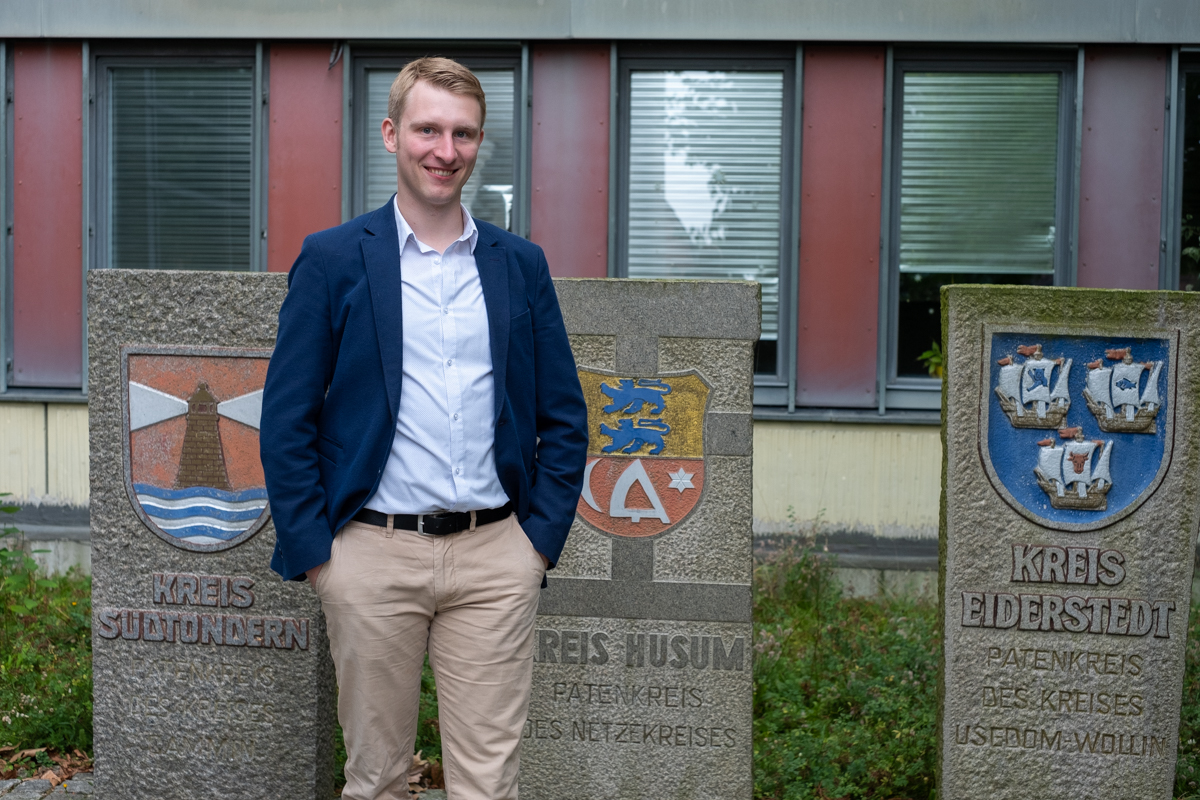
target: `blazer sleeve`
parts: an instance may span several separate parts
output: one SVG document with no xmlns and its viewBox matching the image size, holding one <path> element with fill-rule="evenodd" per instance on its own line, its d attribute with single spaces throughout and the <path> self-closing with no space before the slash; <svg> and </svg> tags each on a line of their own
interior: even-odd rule
<svg viewBox="0 0 1200 800">
<path fill-rule="evenodd" d="M 557 297 L 544 255 L 539 247 L 532 311 L 536 400 L 536 426 L 538 441 L 530 491 L 529 516 L 521 525 L 537 550 L 548 558 L 552 568 L 559 558 L 574 518 L 582 486 L 587 450 L 587 410 Z"/>
<path fill-rule="evenodd" d="M 276 545 L 270 566 L 286 580 L 302 580 L 305 571 L 328 561 L 333 537 L 326 511 L 326 495 L 320 479 L 317 444 L 319 420 L 333 369 L 334 351 L 329 292 L 324 258 L 315 237 L 308 236 L 288 278 L 289 290 L 280 310 L 276 345 L 269 365 L 264 390 L 260 434 L 260 448 L 271 512 L 276 532 Z"/>
</svg>

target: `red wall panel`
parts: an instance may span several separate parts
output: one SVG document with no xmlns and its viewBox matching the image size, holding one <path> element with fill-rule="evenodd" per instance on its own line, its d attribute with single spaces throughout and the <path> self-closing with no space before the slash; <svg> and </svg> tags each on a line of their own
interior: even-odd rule
<svg viewBox="0 0 1200 800">
<path fill-rule="evenodd" d="M 288 271 L 299 253 L 304 236 L 341 223 L 342 113 L 343 109 L 342 82 L 343 59 L 329 69 L 329 44 L 272 45 L 270 49 L 270 106 L 268 180 L 268 271 Z"/>
<path fill-rule="evenodd" d="M 1142 289 L 1158 289 L 1163 166 L 1164 112 L 1168 54 L 1164 48 L 1126 47 L 1087 47 L 1085 63 L 1080 193 L 1078 286 L 1091 287 Z"/>
<path fill-rule="evenodd" d="M 610 46 L 572 43 L 534 46 L 533 51 L 532 166 L 531 239 L 543 247 L 554 277 L 603 277 L 607 275 Z"/>
<path fill-rule="evenodd" d="M 797 404 L 807 406 L 872 407 L 875 403 L 879 285 L 880 196 L 882 168 L 885 50 L 881 47 L 814 46 L 805 48 L 803 140 L 800 222 Z"/>
<path fill-rule="evenodd" d="M 80 44 L 19 42 L 14 49 L 13 282 L 13 364 L 11 386 L 80 388 L 82 376 L 82 55 Z"/>
</svg>

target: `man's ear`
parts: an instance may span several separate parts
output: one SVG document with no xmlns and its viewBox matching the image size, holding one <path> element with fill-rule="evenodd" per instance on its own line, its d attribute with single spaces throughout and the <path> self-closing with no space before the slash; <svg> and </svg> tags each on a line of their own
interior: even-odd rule
<svg viewBox="0 0 1200 800">
<path fill-rule="evenodd" d="M 390 153 L 396 153 L 398 149 L 398 130 L 396 126 L 390 118 L 385 117 L 381 124 L 381 131 L 385 149 Z"/>
</svg>

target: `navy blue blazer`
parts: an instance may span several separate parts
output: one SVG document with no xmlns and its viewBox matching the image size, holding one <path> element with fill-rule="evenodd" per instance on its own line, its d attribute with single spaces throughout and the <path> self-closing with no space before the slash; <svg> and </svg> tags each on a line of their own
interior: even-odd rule
<svg viewBox="0 0 1200 800">
<path fill-rule="evenodd" d="M 280 311 L 277 340 L 265 382 L 260 433 L 261 456 L 277 541 L 270 566 L 286 580 L 303 579 L 305 571 L 329 560 L 333 537 L 375 493 L 391 450 L 401 399 L 402 365 L 402 298 L 399 242 L 391 200 L 384 207 L 334 228 L 308 236 L 289 274 L 289 291 Z M 542 248 L 479 219 L 475 255 L 487 312 L 495 384 L 494 447 L 497 475 L 534 547 L 553 563 L 558 560 L 574 516 L 582 483 L 587 443 L 586 409 L 556 295 Z"/>
</svg>

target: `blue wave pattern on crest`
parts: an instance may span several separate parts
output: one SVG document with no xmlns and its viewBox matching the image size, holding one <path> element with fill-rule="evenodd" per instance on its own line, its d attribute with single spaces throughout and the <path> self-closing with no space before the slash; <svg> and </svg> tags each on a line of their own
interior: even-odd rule
<svg viewBox="0 0 1200 800">
<path fill-rule="evenodd" d="M 267 505 L 266 488 L 257 487 L 235 492 L 205 487 L 191 487 L 184 489 L 167 489 L 147 484 L 133 484 L 138 501 L 149 518 L 161 529 L 172 536 L 199 544 L 213 543 L 232 539 L 249 529 L 259 518 Z"/>
<path fill-rule="evenodd" d="M 989 384 L 986 388 L 988 404 L 988 448 L 995 473 L 1015 499 L 1032 512 L 1051 522 L 1093 523 L 1117 513 L 1139 498 L 1156 476 L 1165 453 L 1165 429 L 1173 398 L 1167 396 L 1168 372 L 1172 368 L 1168 339 L 1146 338 L 1050 335 L 1006 332 L 993 334 Z M 1064 426 L 1081 426 L 1086 440 L 1114 441 L 1110 468 L 1113 481 L 1105 511 L 1055 509 L 1037 483 L 1033 468 L 1037 463 L 1038 441 L 1049 438 L 1060 439 L 1055 429 L 1015 429 L 1002 410 L 993 388 L 998 385 L 999 371 L 998 358 L 1016 354 L 1017 345 L 1042 343 L 1047 359 L 1073 358 L 1068 382 L 1071 404 Z M 1087 406 L 1083 393 L 1087 378 L 1087 363 L 1098 359 L 1108 366 L 1114 363 L 1105 356 L 1106 349 L 1131 347 L 1135 361 L 1164 361 L 1158 387 L 1161 401 L 1154 434 L 1104 432 Z M 1148 370 L 1140 380 L 1143 391 L 1148 380 Z"/>
</svg>

